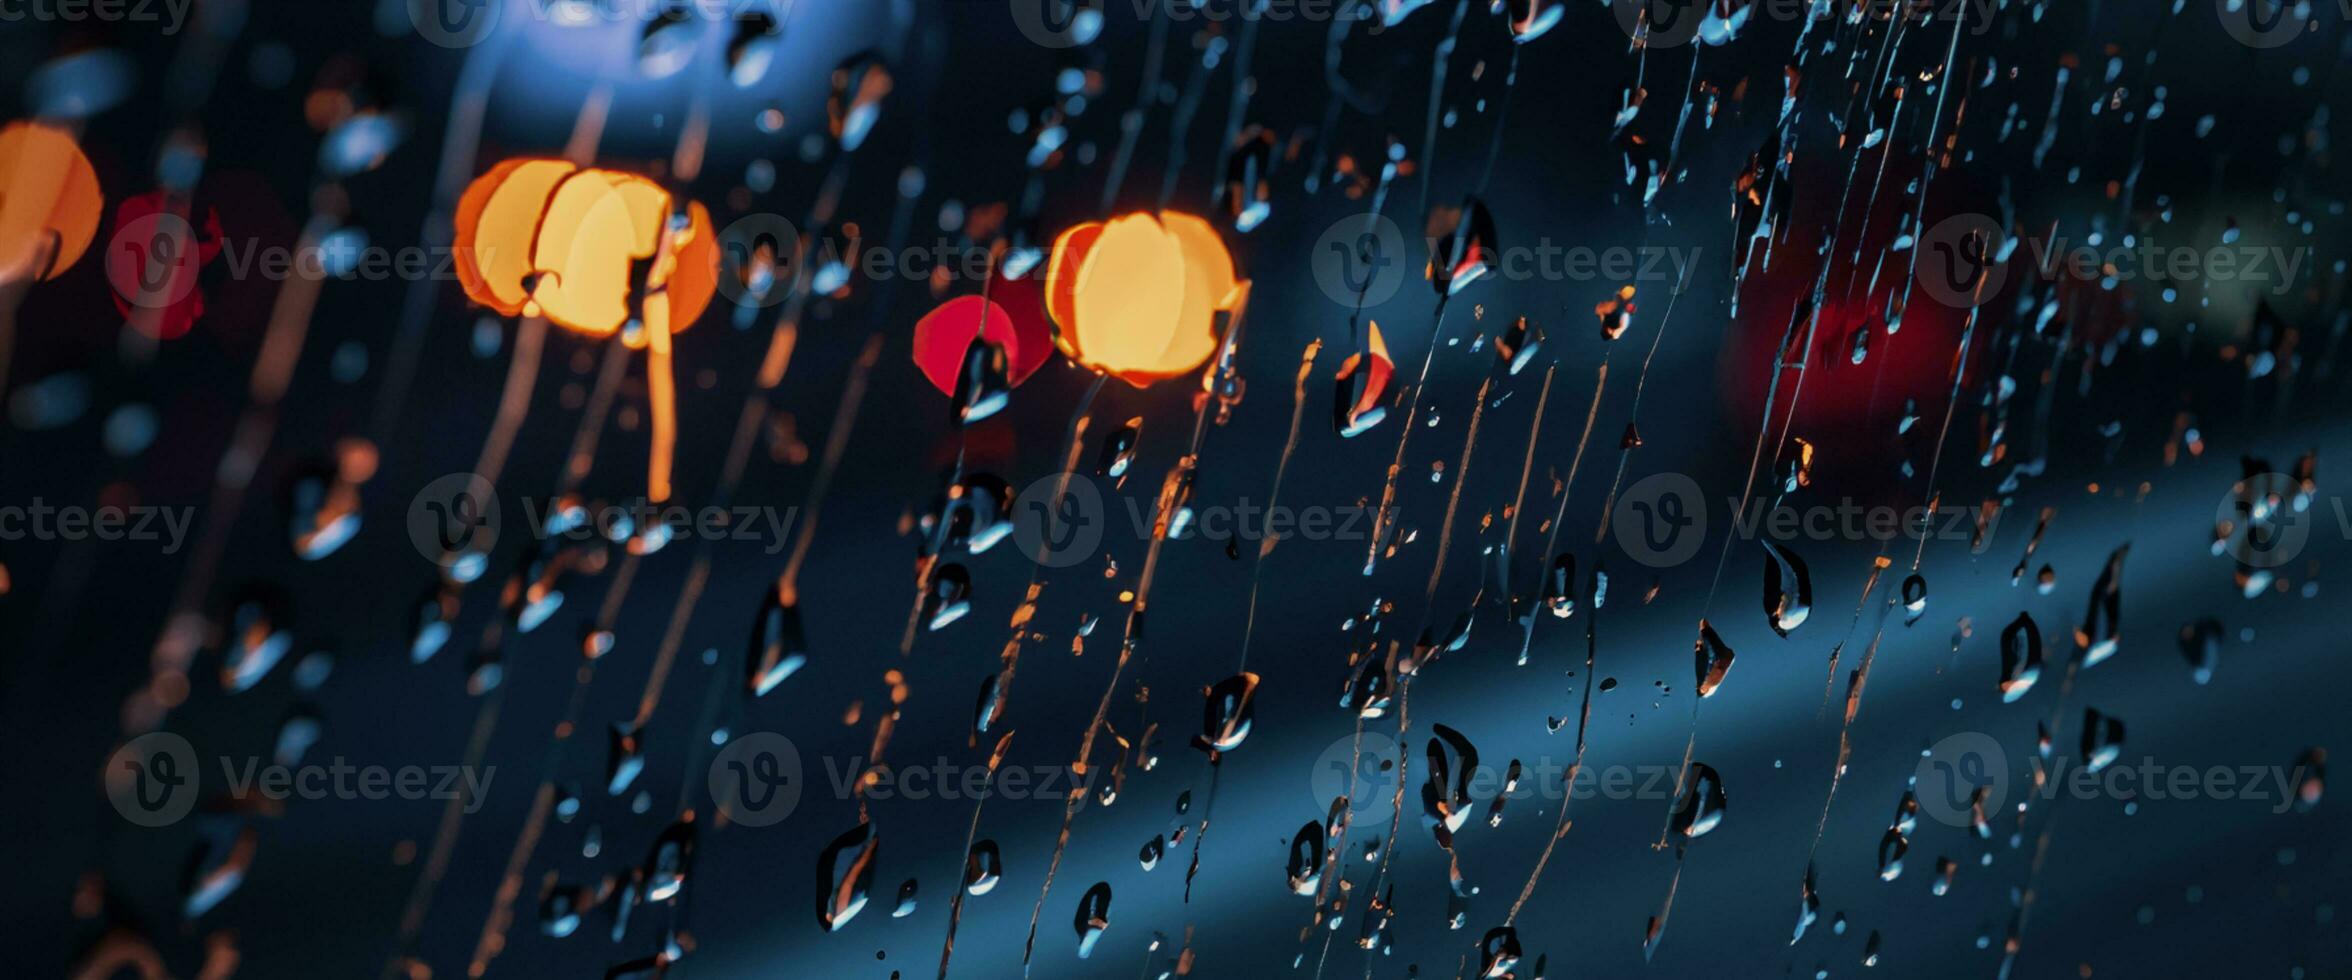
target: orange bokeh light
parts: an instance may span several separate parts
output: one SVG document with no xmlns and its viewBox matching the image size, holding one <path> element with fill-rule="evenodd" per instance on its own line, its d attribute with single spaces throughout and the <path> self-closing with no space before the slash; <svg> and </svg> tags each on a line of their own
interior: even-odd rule
<svg viewBox="0 0 2352 980">
<path fill-rule="evenodd" d="M 648 495 L 655 501 L 667 499 L 675 424 L 674 383 L 669 363 L 672 333 L 686 329 L 707 307 L 716 288 L 718 251 L 707 210 L 698 202 L 687 202 L 685 228 L 672 226 L 675 203 L 661 184 L 638 174 L 582 167 L 563 159 L 507 160 L 475 180 L 460 199 L 455 228 L 456 269 L 468 297 L 505 315 L 539 317 L 567 329 L 594 336 L 613 336 L 636 314 L 644 329 L 620 335 L 624 344 L 650 350 L 649 384 L 653 405 L 653 444 Z M 643 262 L 643 294 L 632 288 Z"/>
<path fill-rule="evenodd" d="M 1213 227 L 1199 217 L 1171 211 L 1155 215 L 1138 212 L 1103 223 L 1083 223 L 1064 232 L 1055 243 L 1048 271 L 1047 309 L 1057 329 L 1054 342 L 1072 360 L 1140 387 L 1187 373 L 1205 363 L 1217 350 L 1217 315 L 1238 311 L 1247 296 L 1247 282 L 1236 277 L 1232 259 Z"/>
<path fill-rule="evenodd" d="M 19 121 L 0 129 L 0 282 L 53 279 L 77 262 L 93 238 L 101 216 L 103 195 L 93 168 L 69 131 L 43 123 Z"/>
</svg>

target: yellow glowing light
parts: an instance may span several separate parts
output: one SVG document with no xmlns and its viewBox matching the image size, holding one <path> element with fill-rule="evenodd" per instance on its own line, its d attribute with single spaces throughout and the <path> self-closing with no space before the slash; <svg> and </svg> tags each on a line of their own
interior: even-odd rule
<svg viewBox="0 0 2352 980">
<path fill-rule="evenodd" d="M 1217 315 L 1237 311 L 1247 297 L 1247 282 L 1236 278 L 1231 257 L 1213 227 L 1199 217 L 1175 212 L 1133 213 L 1102 223 L 1085 223 L 1067 230 L 1056 241 L 1048 270 L 1047 308 L 1057 328 L 1054 342 L 1070 359 L 1140 387 L 1187 373 L 1205 363 L 1217 350 Z"/>
<path fill-rule="evenodd" d="M 708 213 L 699 202 L 687 202 L 685 228 L 671 224 L 675 205 L 668 191 L 644 175 L 581 167 L 559 158 L 505 161 L 474 181 L 459 201 L 455 237 L 458 275 L 468 297 L 505 315 L 541 317 L 566 329 L 593 336 L 620 335 L 625 345 L 648 348 L 653 424 L 648 496 L 655 501 L 667 499 L 676 429 L 674 381 L 670 363 L 672 333 L 688 328 L 708 305 L 716 287 L 718 252 Z M 643 329 L 621 334 L 634 311 Z M 632 291 L 642 268 L 642 294 Z"/>
</svg>

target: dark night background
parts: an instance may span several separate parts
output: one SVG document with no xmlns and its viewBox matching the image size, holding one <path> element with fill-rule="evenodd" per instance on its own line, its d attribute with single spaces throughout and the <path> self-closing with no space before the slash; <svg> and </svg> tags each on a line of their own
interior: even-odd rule
<svg viewBox="0 0 2352 980">
<path fill-rule="evenodd" d="M 1695 757 L 1723 775 L 1728 816 L 1690 847 L 1663 944 L 1642 962 L 1676 858 L 1652 847 L 1668 803 L 1585 799 L 1518 923 L 1528 976 L 1855 974 L 1880 934 L 1878 967 L 1902 976 L 1992 976 L 2036 847 L 2050 828 L 2015 975 L 2352 977 L 2343 801 L 2275 814 L 2270 801 L 2037 802 L 2020 845 L 2003 814 L 1990 841 L 1923 818 L 1904 872 L 1881 882 L 1876 849 L 1922 748 L 1957 732 L 1999 739 L 2015 800 L 2036 724 L 2072 756 L 2084 706 L 2127 720 L 2125 759 L 2166 765 L 2291 766 L 2311 746 L 2343 746 L 2351 730 L 2333 571 L 2349 551 L 2330 478 L 2352 453 L 2342 343 L 2345 185 L 2328 143 L 2343 100 L 2341 17 L 2284 48 L 2231 41 L 2208 0 L 2001 4 L 1991 30 L 1962 32 L 1943 136 L 1954 156 L 1924 190 L 1926 222 L 1967 210 L 2080 241 L 2126 230 L 2209 248 L 2233 225 L 2248 244 L 2310 249 L 2295 288 L 2267 298 L 2299 340 L 2250 377 L 2256 286 L 2189 282 L 2170 303 L 2149 283 L 2066 283 L 2069 341 L 2034 334 L 2028 283 L 1984 306 L 1945 448 L 1940 490 L 1954 507 L 2006 503 L 1990 543 L 1931 542 L 1920 570 L 1932 585 L 1925 618 L 1891 618 L 1854 724 L 1854 751 L 1817 853 L 1822 920 L 1788 943 L 1822 796 L 1837 753 L 1843 679 L 1910 559 L 1908 542 L 1856 631 L 1847 629 L 1877 542 L 1799 542 L 1813 573 L 1815 616 L 1788 639 L 1756 615 L 1759 548 L 1739 541 L 1708 607 L 1722 521 L 1695 559 L 1669 570 L 1642 566 L 1594 535 L 1672 282 L 1648 282 L 1622 340 L 1594 329 L 1593 308 L 1619 285 L 1602 279 L 1474 285 L 1449 312 L 1399 484 L 1403 523 L 1418 534 L 1368 580 L 1361 542 L 1289 540 L 1269 559 L 1249 667 L 1262 676 L 1254 731 L 1223 763 L 1214 824 L 1186 902 L 1190 835 L 1153 871 L 1136 848 L 1174 822 L 1189 788 L 1196 826 L 1208 771 L 1187 745 L 1202 688 L 1234 673 L 1255 561 L 1198 538 L 1169 542 L 1151 599 L 1151 631 L 1112 698 L 1110 721 L 1131 738 L 1153 722 L 1159 765 L 1080 814 L 1037 931 L 1035 976 L 1126 977 L 1189 947 L 1207 977 L 1306 975 L 1323 937 L 1301 946 L 1310 901 L 1284 889 L 1284 862 L 1297 827 L 1326 808 L 1309 784 L 1326 748 L 1354 730 L 1336 703 L 1357 636 L 1337 628 L 1378 596 L 1395 601 L 1383 635 L 1445 625 L 1480 581 L 1479 549 L 1501 539 L 1545 369 L 1557 364 L 1520 531 L 1518 585 L 1530 580 L 1602 359 L 1609 375 L 1559 547 L 1609 570 L 1588 767 L 1677 764 L 1692 700 L 1687 649 L 1703 614 L 1740 654 L 1701 716 Z M 492 975 L 579 976 L 652 953 L 675 922 L 692 950 L 671 969 L 684 977 L 933 975 L 970 814 L 966 800 L 873 800 L 881 844 L 871 903 L 837 934 L 818 927 L 814 867 L 824 844 L 857 822 L 822 772 L 865 753 L 887 698 L 886 670 L 905 673 L 890 762 L 978 765 L 997 732 L 966 743 L 1031 563 L 1010 546 L 969 558 L 974 610 L 899 653 L 917 534 L 959 438 L 947 404 L 907 361 L 908 333 L 937 299 L 920 283 L 859 281 L 804 316 L 788 375 L 765 399 L 788 439 L 763 430 L 737 503 L 803 508 L 852 365 L 870 333 L 885 339 L 800 584 L 811 661 L 773 694 L 740 692 L 743 639 L 786 554 L 719 541 L 648 735 L 645 771 L 626 795 L 603 793 L 605 729 L 635 710 L 698 544 L 691 539 L 645 558 L 554 775 L 583 809 L 547 826 Z M 1292 507 L 1376 500 L 1403 408 L 1368 435 L 1338 439 L 1326 420 L 1350 325 L 1308 271 L 1318 237 L 1365 204 L 1305 186 L 1313 143 L 1375 161 L 1392 136 L 1416 165 L 1390 187 L 1387 212 L 1414 235 L 1427 206 L 1477 191 L 1490 144 L 1500 148 L 1486 189 L 1504 246 L 1675 247 L 1698 257 L 1655 356 L 1622 482 L 1681 471 L 1720 509 L 1740 495 L 1771 355 L 1820 261 L 1868 276 L 1920 194 L 1931 95 L 1900 116 L 1875 208 L 1817 256 L 1854 151 L 1838 146 L 1849 56 L 1869 75 L 1884 38 L 1841 27 L 1837 52 L 1812 44 L 1793 180 L 1792 240 L 1731 307 L 1729 188 L 1772 127 L 1798 24 L 1761 19 L 1729 46 L 1703 49 L 1698 79 L 1723 90 L 1712 125 L 1694 112 L 1672 178 L 1647 216 L 1610 139 L 1623 90 L 1644 69 L 1603 4 L 1568 3 L 1564 22 L 1525 47 L 1495 143 L 1512 41 L 1485 2 L 1470 2 L 1425 202 L 1420 169 L 1433 53 L 1455 4 L 1345 42 L 1341 72 L 1379 104 L 1322 131 L 1328 23 L 1265 23 L 1245 118 L 1310 149 L 1275 169 L 1272 216 L 1254 232 L 1212 217 L 1254 287 L 1240 358 L 1247 398 L 1208 433 L 1196 501 L 1264 503 L 1290 420 L 1290 380 L 1309 340 L 1323 341 L 1282 500 Z M 120 924 L 195 976 L 215 934 L 232 933 L 244 976 L 367 976 L 413 954 L 438 977 L 462 976 L 530 807 L 579 662 L 579 641 L 614 577 L 576 577 L 544 626 L 506 639 L 497 718 L 482 755 L 496 769 L 410 949 L 400 927 L 443 808 L 432 801 L 298 800 L 249 818 L 259 838 L 237 893 L 195 920 L 181 918 L 181 870 L 208 823 L 145 830 L 120 819 L 96 778 L 121 740 L 188 556 L 148 542 L 0 541 L 10 973 L 66 976 L 85 949 Z M 694 193 L 722 225 L 760 210 L 799 221 L 837 154 L 824 134 L 827 75 L 845 57 L 885 50 L 896 85 L 850 169 L 840 213 L 878 245 L 909 165 L 925 178 L 913 226 L 929 242 L 942 203 L 976 209 L 1018 197 L 1031 138 L 1006 121 L 1049 100 L 1065 65 L 1101 71 L 1100 93 L 1071 121 L 1073 147 L 1044 177 L 1037 232 L 1108 217 L 1096 206 L 1150 31 L 1125 0 L 1111 0 L 1102 39 L 1058 52 L 1026 41 L 998 1 L 800 0 L 774 67 L 751 91 L 730 88 L 720 69 L 726 31 L 706 26 L 696 62 L 666 80 L 638 80 L 634 23 L 526 24 L 499 68 L 474 172 L 506 157 L 559 152 L 582 97 L 610 78 L 614 102 L 598 158 L 616 168 L 668 156 L 695 87 L 710 91 L 711 146 Z M 483 698 L 468 694 L 466 662 L 526 536 L 508 533 L 440 655 L 407 657 L 411 609 L 437 569 L 408 542 L 412 497 L 434 478 L 471 467 L 498 403 L 514 332 L 488 357 L 473 349 L 477 313 L 445 282 L 357 539 L 317 563 L 288 549 L 280 488 L 342 437 L 367 434 L 406 282 L 335 282 L 325 288 L 277 430 L 202 609 L 218 621 L 239 588 L 270 582 L 284 593 L 296 649 L 252 690 L 221 689 L 217 643 L 166 725 L 207 758 L 268 754 L 280 722 L 299 702 L 324 717 L 308 760 L 403 766 L 464 760 Z M 140 362 L 126 354 L 99 256 L 33 289 L 22 313 L 7 394 L 67 375 L 87 387 L 88 407 L 61 424 L 0 426 L 0 500 L 206 506 L 276 285 L 212 282 L 190 334 Z M 376 170 L 347 179 L 353 221 L 384 247 L 413 245 L 432 193 L 460 51 L 423 43 L 395 2 L 256 0 L 198 117 L 209 145 L 203 189 L 233 238 L 288 243 L 308 212 L 318 134 L 303 119 L 303 93 L 339 58 L 361 64 L 377 100 L 408 115 L 409 137 Z M 1791 502 L 1921 502 L 1964 316 L 1917 295 L 1901 332 L 1851 366 L 1842 345 L 1901 279 L 1827 307 L 1793 432 L 1819 447 L 1813 486 Z M 1333 975 L 1446 976 L 1503 919 L 1558 816 L 1557 799 L 1516 800 L 1498 830 L 1483 803 L 1456 843 L 1475 894 L 1449 929 L 1445 857 L 1408 813 L 1396 838 L 1394 951 L 1368 958 L 1354 946 L 1370 874 L 1357 847 L 1387 830 L 1384 783 L 1356 815 L 1348 879 L 1358 884 L 1328 963 Z M 1412 683 L 1410 798 L 1423 773 L 1418 745 L 1442 722 L 1475 741 L 1488 765 L 1573 756 L 1586 610 L 1542 622 L 1527 666 L 1514 666 L 1519 631 L 1493 613 Z M 1015 731 L 1008 766 L 1069 762 L 1115 659 L 1126 589 L 1148 544 L 1117 522 L 1101 559 L 1051 573 L 1003 729 Z M 0 24 L 0 104 L 21 115 L 28 73 L 62 51 L 111 46 L 138 66 L 136 89 L 85 126 L 108 208 L 151 185 L 169 64 L 190 38 L 151 25 Z M 735 329 L 723 303 L 677 340 L 682 430 L 675 500 L 707 502 L 776 311 Z M 1061 814 L 1057 799 L 990 801 L 978 835 L 1003 847 L 1003 882 L 965 900 L 954 958 L 958 976 L 1013 977 Z M 2320 492 L 2304 557 L 2244 598 L 2211 536 L 2242 456 L 2285 466 L 2316 449 Z M 641 907 L 617 944 L 604 908 L 574 935 L 544 936 L 535 924 L 548 878 L 579 885 L 627 870 L 685 801 L 705 797 L 687 904 Z M 708 695 L 734 733 L 777 731 L 797 744 L 809 781 L 798 810 L 774 827 L 719 827 L 707 817 Z M 556 330 L 500 485 L 510 513 L 555 486 L 602 344 Z M 1019 488 L 1057 469 L 1063 427 L 1091 378 L 1058 357 L 967 436 L 968 463 Z M 1145 419 L 1135 474 L 1107 495 L 1147 507 L 1185 446 L 1195 377 L 1140 390 L 1109 384 L 1092 406 L 1093 442 L 1131 415 Z M 2120 652 L 2060 693 L 2086 594 L 2126 541 Z M 1172 207 L 1209 215 L 1230 62 L 1205 76 Z M 1430 343 L 1431 292 L 1412 281 L 1368 311 L 1391 345 L 1403 394 Z M 2043 682 L 2016 705 L 1996 691 L 2000 627 L 2030 611 L 2052 638 Z M 1151 208 L 1168 161 L 1172 98 L 1149 114 L 1117 211 Z M 586 495 L 623 500 L 643 488 L 645 434 L 606 431 Z M 1670 141 L 1692 48 L 1648 53 L 1649 105 L 1633 125 Z M 1475 392 L 1494 384 L 1447 555 L 1434 554 Z M 1487 347 L 1518 316 L 1543 324 L 1548 340 L 1531 368 L 1503 376 Z M 2178 649 L 2182 626 L 2214 616 L 2226 629 L 2219 670 L 2197 686 Z M 1090 884 L 1107 881 L 1111 926 L 1087 960 L 1076 958 L 1071 911 Z M 151 406 L 154 444 L 127 459 L 100 441 L 121 405 Z M 1983 466 L 1987 391 L 2014 377 L 2007 460 Z M 1895 61 L 1914 78 L 1941 63 L 1951 27 L 1914 25 Z M 1167 33 L 1169 93 L 1181 92 L 1205 20 Z M 295 688 L 292 662 L 329 651 L 333 675 L 314 693 Z M 2022 584 L 2010 582 L 2037 515 L 2056 511 Z M 357 345 L 369 366 L 349 381 L 330 368 L 338 347 Z M 1822 712 L 1825 658 L 1842 639 L 1841 679 Z M 911 916 L 888 914 L 899 881 L 921 882 Z M 1936 857 L 1960 863 L 1948 895 L 1930 893 Z M 2202 444 L 2167 461 L 2186 412 Z M 1082 657 L 1069 655 L 1081 616 L 1101 616 Z M 745 189 L 748 166 L 772 161 L 774 188 Z M 765 134 L 753 117 L 771 104 L 788 120 Z M 1430 605 L 1421 599 L 1433 561 L 1446 563 Z"/>
</svg>

